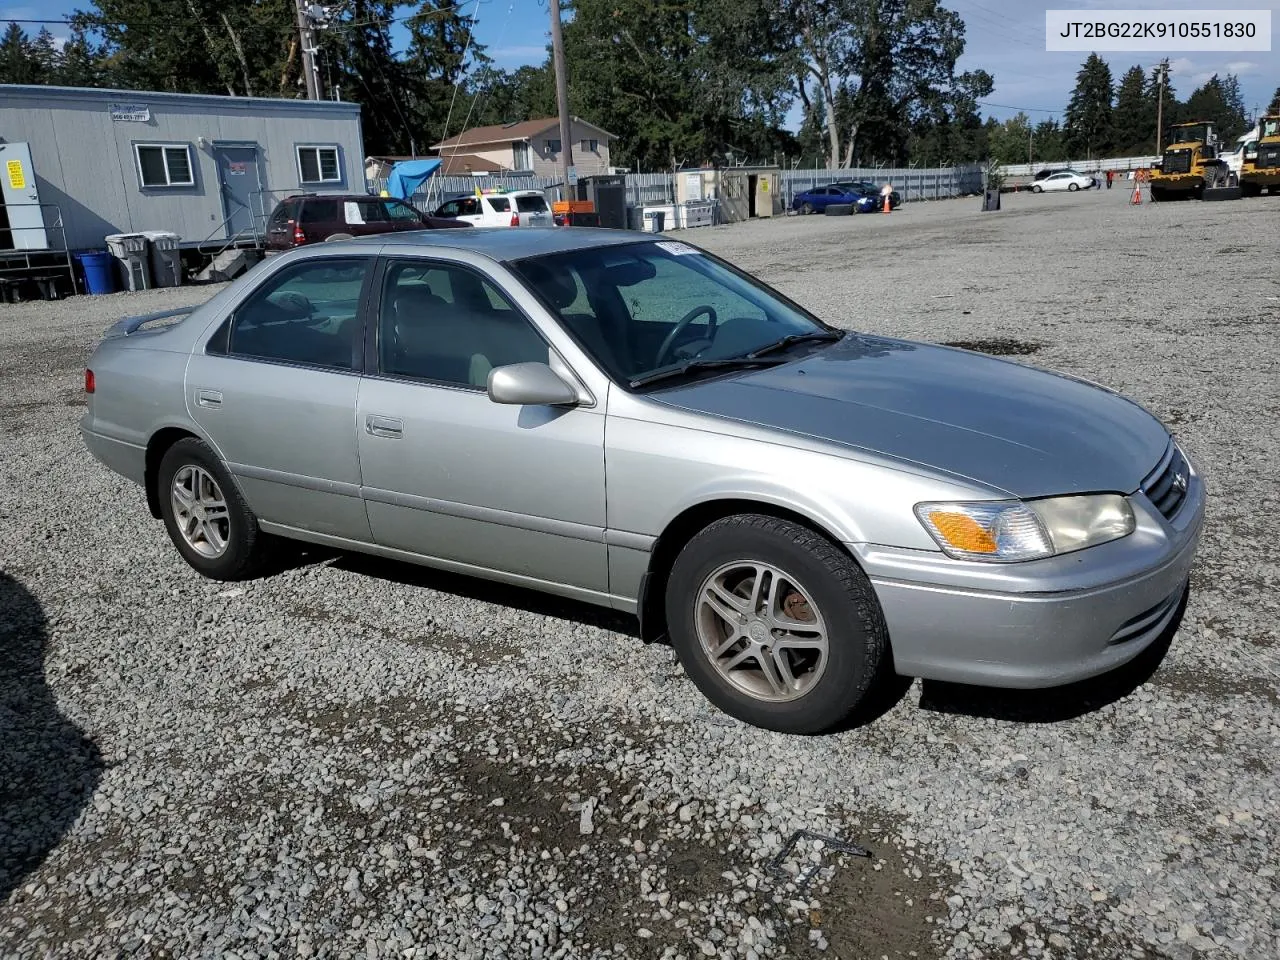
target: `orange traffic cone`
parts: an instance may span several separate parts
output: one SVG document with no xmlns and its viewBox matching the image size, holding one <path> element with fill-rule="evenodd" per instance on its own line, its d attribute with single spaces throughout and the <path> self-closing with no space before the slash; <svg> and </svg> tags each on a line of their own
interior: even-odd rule
<svg viewBox="0 0 1280 960">
<path fill-rule="evenodd" d="M 891 207 L 890 194 L 886 193 L 883 196 L 883 205 L 882 212 L 888 215 L 891 211 Z"/>
<path fill-rule="evenodd" d="M 1143 202 L 1142 198 L 1141 181 L 1135 178 L 1135 187 L 1130 202 L 1131 205 L 1139 205 Z"/>
</svg>

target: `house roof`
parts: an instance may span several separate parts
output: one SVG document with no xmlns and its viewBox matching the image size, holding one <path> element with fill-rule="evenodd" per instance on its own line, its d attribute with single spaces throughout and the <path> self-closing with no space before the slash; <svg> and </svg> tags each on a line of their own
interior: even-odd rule
<svg viewBox="0 0 1280 960">
<path fill-rule="evenodd" d="M 558 126 L 558 118 L 541 118 L 514 123 L 477 127 L 436 144 L 431 148 L 438 150 L 449 147 L 456 148 L 521 140 L 529 140 L 541 133 Z M 597 131 L 607 138 L 616 139 L 616 136 L 590 122 L 575 116 L 573 121 Z"/>
<path fill-rule="evenodd" d="M 441 171 L 442 175 L 464 175 L 475 172 L 492 173 L 501 171 L 505 169 L 502 165 L 477 155 L 464 153 L 450 153 L 441 156 L 444 162 Z"/>
</svg>

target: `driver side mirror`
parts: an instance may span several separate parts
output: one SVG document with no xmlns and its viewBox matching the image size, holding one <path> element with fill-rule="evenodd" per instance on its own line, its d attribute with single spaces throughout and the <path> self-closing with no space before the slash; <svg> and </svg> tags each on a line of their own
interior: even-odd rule
<svg viewBox="0 0 1280 960">
<path fill-rule="evenodd" d="M 579 404 L 578 391 L 563 379 L 546 364 L 538 362 L 525 362 L 493 368 L 489 373 L 487 380 L 487 393 L 491 401 L 499 404 L 570 406 Z"/>
</svg>

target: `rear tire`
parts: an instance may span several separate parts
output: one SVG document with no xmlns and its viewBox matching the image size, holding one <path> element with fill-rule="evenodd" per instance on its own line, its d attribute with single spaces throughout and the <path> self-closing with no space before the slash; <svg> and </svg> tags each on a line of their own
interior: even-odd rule
<svg viewBox="0 0 1280 960">
<path fill-rule="evenodd" d="M 815 212 L 812 204 L 808 202 L 803 202 L 800 208 L 800 213 L 803 215 L 809 215 Z"/>
<path fill-rule="evenodd" d="M 157 497 L 166 530 L 181 555 L 200 574 L 214 580 L 233 581 L 251 578 L 260 570 L 267 553 L 267 537 L 260 531 L 257 519 L 244 501 L 238 488 L 222 463 L 207 445 L 195 438 L 185 438 L 172 445 L 164 454 L 157 473 Z"/>
<path fill-rule="evenodd" d="M 745 514 L 720 519 L 696 535 L 681 551 L 671 569 L 665 599 L 667 622 L 671 640 L 689 678 L 715 706 L 746 723 L 781 732 L 814 735 L 845 723 L 870 694 L 890 660 L 887 628 L 871 583 L 849 554 L 810 528 L 772 516 Z"/>
<path fill-rule="evenodd" d="M 1033 184 L 1031 188 L 1031 192 L 1038 194 L 1043 192 L 1042 187 L 1038 184 Z"/>
</svg>

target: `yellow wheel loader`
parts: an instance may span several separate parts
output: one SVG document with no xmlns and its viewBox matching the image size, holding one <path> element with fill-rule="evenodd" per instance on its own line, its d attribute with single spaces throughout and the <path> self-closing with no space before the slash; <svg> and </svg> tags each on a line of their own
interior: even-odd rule
<svg viewBox="0 0 1280 960">
<path fill-rule="evenodd" d="M 1245 196 L 1258 196 L 1266 188 L 1271 195 L 1280 193 L 1280 115 L 1265 116 L 1259 121 L 1258 138 L 1251 150 L 1247 149 L 1243 158 L 1240 176 L 1240 185 Z"/>
<path fill-rule="evenodd" d="M 1151 170 L 1150 195 L 1153 202 L 1189 198 L 1210 200 L 1233 199 L 1240 196 L 1239 188 L 1231 185 L 1232 175 L 1226 160 L 1221 157 L 1221 146 L 1211 122 L 1201 121 L 1174 125 L 1170 128 L 1168 142 L 1158 168 Z"/>
</svg>

